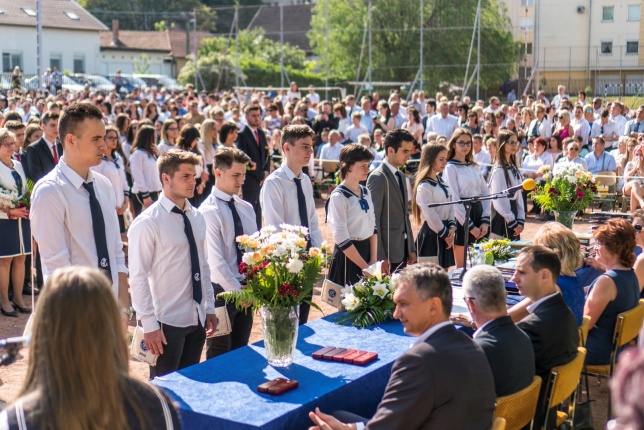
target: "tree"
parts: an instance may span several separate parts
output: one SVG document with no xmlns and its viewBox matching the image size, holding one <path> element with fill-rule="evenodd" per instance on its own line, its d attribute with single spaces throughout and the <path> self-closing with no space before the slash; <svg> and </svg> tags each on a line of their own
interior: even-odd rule
<svg viewBox="0 0 644 430">
<path fill-rule="evenodd" d="M 423 45 L 424 80 L 429 88 L 437 88 L 440 82 L 448 81 L 462 86 L 464 78 L 478 0 L 424 0 Z M 420 59 L 420 0 L 372 0 L 372 79 L 388 81 L 412 81 L 417 73 Z M 367 43 L 365 29 L 367 25 L 368 0 L 325 0 L 316 3 L 313 9 L 312 26 L 309 36 L 313 50 L 320 57 L 320 64 L 324 65 L 326 57 L 326 11 L 327 1 L 329 6 L 329 66 L 331 71 L 352 80 L 363 80 L 368 66 Z M 481 84 L 484 89 L 510 78 L 516 66 L 519 55 L 519 44 L 513 40 L 505 6 L 497 0 L 482 0 L 481 59 Z M 361 71 L 360 76 L 355 76 L 359 67 Z M 472 63 L 476 63 L 475 50 Z"/>
</svg>

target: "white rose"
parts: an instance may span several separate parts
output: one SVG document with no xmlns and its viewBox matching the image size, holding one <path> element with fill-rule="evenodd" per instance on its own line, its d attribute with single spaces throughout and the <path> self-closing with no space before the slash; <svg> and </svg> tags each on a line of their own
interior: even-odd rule
<svg viewBox="0 0 644 430">
<path fill-rule="evenodd" d="M 253 263 L 253 252 L 247 252 L 243 254 L 242 259 L 243 262 L 248 265 L 252 265 Z"/>
<path fill-rule="evenodd" d="M 577 182 L 577 178 L 573 175 L 568 175 L 567 177 L 566 175 L 566 180 L 571 183 L 574 184 Z"/>
<path fill-rule="evenodd" d="M 298 259 L 300 258 L 291 258 L 287 264 L 287 268 L 290 273 L 295 274 L 299 273 L 303 268 L 304 263 Z"/>
<path fill-rule="evenodd" d="M 349 311 L 353 311 L 358 307 L 360 303 L 356 296 L 352 294 L 347 294 L 343 300 L 341 302 L 345 309 Z"/>
</svg>

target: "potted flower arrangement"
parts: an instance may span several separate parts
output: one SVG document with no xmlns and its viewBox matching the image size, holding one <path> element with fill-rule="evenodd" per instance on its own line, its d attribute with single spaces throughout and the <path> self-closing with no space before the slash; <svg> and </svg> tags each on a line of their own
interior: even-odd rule
<svg viewBox="0 0 644 430">
<path fill-rule="evenodd" d="M 592 174 L 583 170 L 579 164 L 570 162 L 556 163 L 551 173 L 544 174 L 545 184 L 538 186 L 532 194 L 533 200 L 548 210 L 554 211 L 556 220 L 572 229 L 575 214 L 579 211 L 584 211 L 590 204 L 594 195 L 597 191 L 595 180 Z"/>
<path fill-rule="evenodd" d="M 379 262 L 364 271 L 369 274 L 359 282 L 355 284 L 347 286 L 342 289 L 342 304 L 347 313 L 339 317 L 336 322 L 340 324 L 347 324 L 363 328 L 392 319 L 395 308 L 395 304 L 393 300 L 393 295 L 394 289 L 389 276 L 383 276 L 380 270 L 380 264 Z"/>
<path fill-rule="evenodd" d="M 259 311 L 262 317 L 265 347 L 269 364 L 276 367 L 285 367 L 291 365 L 298 332 L 298 309 L 301 302 L 309 303 L 319 309 L 308 297 L 320 275 L 321 267 L 329 258 L 329 247 L 324 243 L 321 248 L 310 247 L 307 251 L 307 242 L 308 228 L 283 224 L 279 233 L 274 226 L 267 226 L 252 235 L 238 236 L 236 240 L 245 252 L 239 267 L 239 272 L 245 275 L 245 285 L 242 290 L 225 292 L 218 295 L 228 302 L 233 302 L 239 309 L 250 306 Z"/>
<path fill-rule="evenodd" d="M 513 250 L 510 246 L 510 240 L 506 238 L 503 239 L 499 239 L 485 240 L 478 243 L 478 246 L 485 252 L 486 256 L 486 264 L 492 264 L 496 261 L 505 261 L 509 259 Z"/>
</svg>

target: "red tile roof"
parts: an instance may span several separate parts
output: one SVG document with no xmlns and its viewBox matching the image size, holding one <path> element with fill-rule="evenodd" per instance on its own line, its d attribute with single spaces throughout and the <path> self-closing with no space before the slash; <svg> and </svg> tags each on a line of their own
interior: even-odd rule
<svg viewBox="0 0 644 430">
<path fill-rule="evenodd" d="M 113 36 L 112 31 L 101 31 L 100 36 L 100 50 L 106 50 L 114 49 L 116 50 L 149 51 L 171 53 L 171 46 L 167 32 L 163 31 L 141 31 L 119 30 L 118 35 L 118 44 L 113 44 Z"/>
<path fill-rule="evenodd" d="M 43 22 L 43 28 L 59 28 L 75 30 L 90 30 L 101 31 L 107 29 L 105 25 L 78 4 L 70 0 L 42 0 Z M 28 15 L 25 10 L 29 10 L 37 11 L 36 0 L 0 0 L 0 27 L 7 25 L 36 27 L 36 17 Z M 65 13 L 67 12 L 78 17 L 78 19 L 73 19 Z"/>
</svg>

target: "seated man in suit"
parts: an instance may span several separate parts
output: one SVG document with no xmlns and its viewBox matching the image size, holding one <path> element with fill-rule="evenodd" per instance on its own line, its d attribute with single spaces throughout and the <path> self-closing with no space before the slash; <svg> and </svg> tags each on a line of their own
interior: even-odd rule
<svg viewBox="0 0 644 430">
<path fill-rule="evenodd" d="M 544 395 L 551 368 L 568 363 L 575 358 L 579 342 L 578 329 L 574 315 L 557 289 L 556 282 L 561 270 L 561 263 L 556 253 L 543 246 L 528 246 L 520 252 L 512 279 L 516 284 L 520 293 L 524 296 L 531 299 L 532 303 L 527 309 L 530 314 L 518 322 L 517 326 L 525 332 L 532 341 L 535 358 L 536 375 L 541 377 L 543 381 L 535 421 L 535 428 L 540 428 L 545 414 Z"/>
<path fill-rule="evenodd" d="M 452 305 L 452 289 L 447 273 L 435 264 L 420 264 L 410 266 L 402 270 L 393 282 L 395 287 L 394 299 L 396 306 L 394 317 L 402 321 L 406 333 L 418 337 L 414 346 L 397 359 L 392 368 L 390 379 L 374 416 L 366 424 L 367 429 L 407 430 L 422 429 L 445 429 L 474 430 L 491 428 L 493 418 L 495 397 L 492 373 L 484 353 L 468 336 L 456 330 L 449 321 Z M 308 415 L 319 429 L 364 429 L 366 420 L 351 414 L 341 412 L 345 421 L 350 417 L 353 424 L 344 424 L 333 416 L 325 414 L 318 409 Z"/>
<path fill-rule="evenodd" d="M 478 328 L 475 332 L 473 337 L 475 342 L 481 347 L 487 358 L 493 374 L 497 397 L 506 396 L 517 392 L 531 384 L 535 373 L 535 359 L 530 338 L 520 329 L 516 327 L 507 312 L 505 283 L 502 275 L 499 270 L 492 266 L 480 265 L 468 270 L 463 280 L 463 288 L 465 300 L 474 322 Z"/>
</svg>

